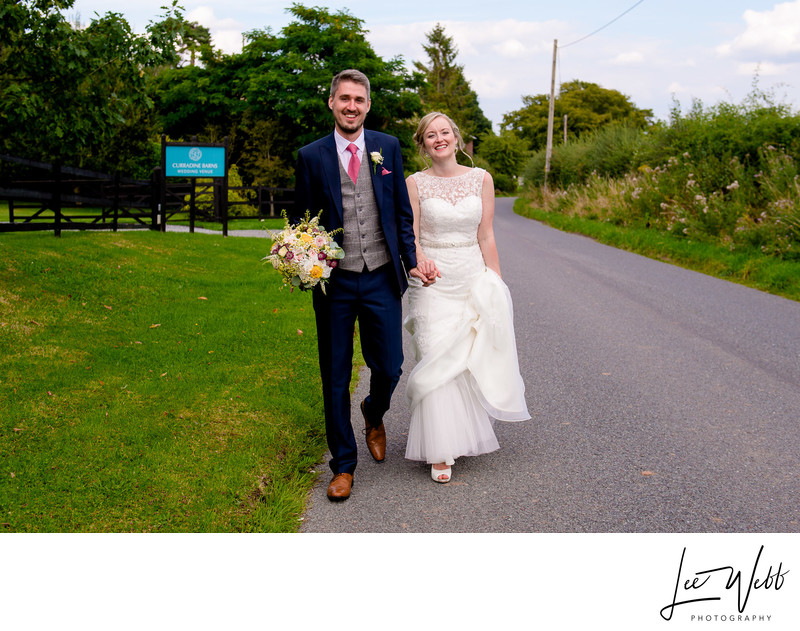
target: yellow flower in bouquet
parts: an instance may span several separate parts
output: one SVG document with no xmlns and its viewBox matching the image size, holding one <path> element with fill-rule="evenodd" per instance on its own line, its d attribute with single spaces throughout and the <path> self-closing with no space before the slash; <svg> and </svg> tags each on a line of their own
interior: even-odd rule
<svg viewBox="0 0 800 631">
<path fill-rule="evenodd" d="M 310 218 L 310 212 L 306 211 L 305 217 L 295 225 L 291 225 L 284 210 L 282 214 L 286 227 L 280 232 L 275 234 L 270 252 L 263 260 L 271 262 L 274 268 L 280 272 L 284 285 L 305 291 L 319 284 L 323 292 L 331 273 L 338 265 L 338 261 L 344 258 L 344 252 L 331 236 L 342 229 L 328 232 L 319 223 L 321 212 L 314 218 Z"/>
</svg>

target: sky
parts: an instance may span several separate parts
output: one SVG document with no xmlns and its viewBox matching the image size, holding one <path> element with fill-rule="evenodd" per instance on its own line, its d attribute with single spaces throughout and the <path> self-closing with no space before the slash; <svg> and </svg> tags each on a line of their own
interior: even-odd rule
<svg viewBox="0 0 800 631">
<path fill-rule="evenodd" d="M 651 109 L 657 119 L 667 119 L 676 102 L 685 112 L 697 98 L 709 107 L 721 101 L 740 103 L 753 91 L 753 85 L 800 110 L 800 0 L 777 2 L 765 0 L 555 0 L 488 0 L 484 2 L 445 0 L 404 0 L 400 2 L 351 1 L 340 3 L 312 0 L 301 4 L 337 11 L 344 9 L 364 22 L 368 40 L 377 54 L 386 59 L 401 55 L 410 69 L 415 61 L 428 62 L 422 46 L 433 27 L 439 22 L 458 47 L 457 62 L 477 94 L 483 111 L 498 129 L 504 114 L 522 108 L 522 96 L 549 93 L 555 39 L 558 43 L 556 85 L 579 78 L 624 93 L 639 108 Z M 292 20 L 286 10 L 292 0 L 180 0 L 187 18 L 210 28 L 215 46 L 226 52 L 240 52 L 243 32 L 269 27 L 276 33 Z M 113 11 L 123 14 L 136 32 L 143 32 L 149 22 L 156 20 L 169 0 L 77 0 L 66 15 L 87 24 L 95 15 Z"/>
</svg>

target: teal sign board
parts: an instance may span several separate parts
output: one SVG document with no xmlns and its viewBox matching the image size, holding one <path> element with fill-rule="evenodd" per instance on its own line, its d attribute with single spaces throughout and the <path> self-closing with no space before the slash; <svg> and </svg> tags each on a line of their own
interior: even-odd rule
<svg viewBox="0 0 800 631">
<path fill-rule="evenodd" d="M 225 177 L 225 147 L 191 146 L 172 146 L 166 145 L 165 150 L 166 155 L 165 164 L 167 177 Z"/>
</svg>

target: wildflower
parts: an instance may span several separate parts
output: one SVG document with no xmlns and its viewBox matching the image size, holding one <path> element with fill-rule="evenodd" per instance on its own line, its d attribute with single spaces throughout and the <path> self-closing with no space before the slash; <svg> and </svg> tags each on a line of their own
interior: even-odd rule
<svg viewBox="0 0 800 631">
<path fill-rule="evenodd" d="M 727 190 L 730 191 L 738 189 L 740 186 L 737 179 L 737 181 L 735 181 L 731 184 L 726 187 Z"/>
</svg>

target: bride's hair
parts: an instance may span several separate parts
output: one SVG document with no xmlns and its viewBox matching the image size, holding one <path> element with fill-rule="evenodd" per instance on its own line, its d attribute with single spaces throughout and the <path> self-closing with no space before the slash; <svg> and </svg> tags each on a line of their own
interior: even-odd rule
<svg viewBox="0 0 800 631">
<path fill-rule="evenodd" d="M 463 138 L 459 129 L 455 122 L 447 115 L 443 113 L 434 111 L 427 114 L 421 119 L 415 132 L 413 137 L 414 141 L 418 148 L 420 154 L 424 157 L 427 155 L 424 146 L 424 133 L 433 121 L 437 118 L 441 118 L 445 119 L 452 129 L 457 141 L 457 149 L 469 157 L 472 162 L 472 158 L 465 150 L 465 144 Z"/>
</svg>

